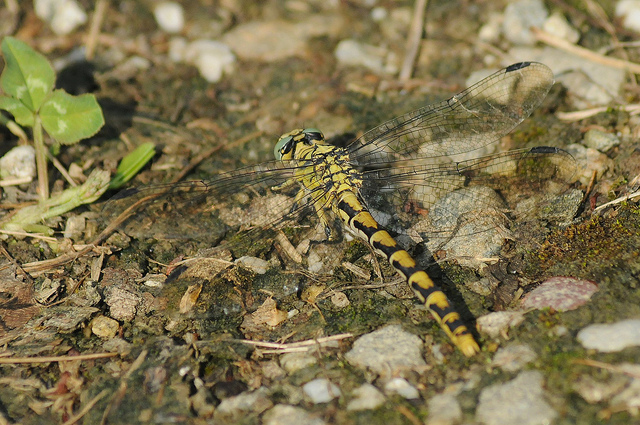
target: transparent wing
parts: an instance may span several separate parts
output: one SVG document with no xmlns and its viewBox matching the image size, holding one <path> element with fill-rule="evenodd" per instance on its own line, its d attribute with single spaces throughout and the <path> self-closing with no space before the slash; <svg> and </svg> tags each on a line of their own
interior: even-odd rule
<svg viewBox="0 0 640 425">
<path fill-rule="evenodd" d="M 450 157 L 478 150 L 498 140 L 509 132 L 526 118 L 537 108 L 548 92 L 554 81 L 552 71 L 544 63 L 526 62 L 512 65 L 495 73 L 449 99 L 439 103 L 426 106 L 391 120 L 367 132 L 349 146 L 353 161 L 360 166 L 379 163 L 387 163 L 427 157 L 431 162 L 437 162 L 439 158 Z"/>
<path fill-rule="evenodd" d="M 428 245 L 432 250 L 439 249 L 455 238 L 463 238 L 475 235 L 486 238 L 485 232 L 494 232 L 498 240 L 509 239 L 509 218 L 516 218 L 521 221 L 534 220 L 547 217 L 556 221 L 567 220 L 572 217 L 549 217 L 549 208 L 569 191 L 576 169 L 576 162 L 568 152 L 550 147 L 537 147 L 531 149 L 515 150 L 462 161 L 437 164 L 410 164 L 366 172 L 361 195 L 377 220 L 395 232 L 412 236 L 417 241 L 428 241 Z M 567 210 L 564 215 L 573 214 Z"/>
<path fill-rule="evenodd" d="M 205 180 L 146 186 L 123 190 L 105 203 L 102 212 L 103 219 L 108 222 L 119 218 L 126 212 L 127 218 L 120 227 L 126 234 L 140 239 L 149 238 L 168 240 L 196 240 L 216 246 L 226 237 L 240 232 L 232 242 L 226 241 L 219 248 L 232 249 L 241 246 L 246 247 L 256 242 L 271 244 L 277 232 L 284 227 L 312 226 L 316 219 L 314 209 L 310 206 L 323 198 L 324 192 L 320 187 L 308 193 L 299 203 L 295 201 L 301 186 L 293 181 L 292 177 L 301 178 L 307 172 L 312 172 L 313 167 L 302 167 L 284 166 L 280 161 L 271 161 L 254 166 L 246 167 Z M 312 220 L 305 220 L 310 215 Z"/>
</svg>

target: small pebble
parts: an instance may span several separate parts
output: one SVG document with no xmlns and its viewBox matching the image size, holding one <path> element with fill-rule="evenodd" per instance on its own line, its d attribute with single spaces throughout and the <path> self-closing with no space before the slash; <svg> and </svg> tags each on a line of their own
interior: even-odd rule
<svg viewBox="0 0 640 425">
<path fill-rule="evenodd" d="M 331 301 L 336 307 L 341 308 L 345 308 L 349 306 L 350 302 L 347 296 L 342 292 L 337 292 L 331 296 Z"/>
<path fill-rule="evenodd" d="M 180 37 L 174 37 L 169 43 L 169 50 L 168 55 L 171 60 L 175 62 L 185 62 L 193 65 L 197 67 L 202 77 L 209 82 L 218 82 L 222 77 L 224 73 L 229 74 L 234 71 L 236 60 L 235 56 L 229 46 L 219 41 L 203 39 L 193 41 L 189 43 L 184 39 Z"/>
<path fill-rule="evenodd" d="M 617 412 L 622 408 L 632 415 L 637 416 L 640 406 L 640 379 L 634 378 L 628 386 L 610 400 L 610 407 L 615 408 Z"/>
<path fill-rule="evenodd" d="M 86 220 L 84 216 L 72 216 L 67 219 L 65 224 L 65 228 L 63 234 L 64 237 L 74 240 L 79 240 L 81 239 L 86 228 Z"/>
<path fill-rule="evenodd" d="M 598 287 L 593 282 L 569 277 L 552 277 L 526 295 L 522 301 L 522 307 L 525 309 L 533 309 L 552 308 L 557 311 L 566 311 L 573 310 L 587 303 L 594 293 L 598 291 Z"/>
<path fill-rule="evenodd" d="M 179 3 L 170 1 L 163 1 L 155 6 L 153 13 L 159 27 L 164 31 L 168 33 L 179 33 L 184 27 L 184 11 L 182 7 Z"/>
<path fill-rule="evenodd" d="M 346 39 L 339 42 L 334 52 L 334 55 L 340 64 L 352 66 L 361 66 L 377 73 L 385 73 L 385 60 L 387 53 L 386 49 L 359 42 L 352 39 Z"/>
<path fill-rule="evenodd" d="M 267 271 L 269 266 L 269 262 L 265 260 L 256 257 L 246 256 L 242 256 L 235 261 L 235 263 L 240 265 L 258 274 L 265 274 Z"/>
<path fill-rule="evenodd" d="M 28 180 L 33 179 L 36 175 L 35 150 L 32 146 L 27 145 L 23 146 L 17 146 L 8 151 L 0 160 L 0 178 L 6 178 L 10 176 L 20 178 L 24 178 Z"/>
<path fill-rule="evenodd" d="M 531 27 L 541 28 L 548 16 L 548 12 L 544 4 L 541 0 L 519 0 L 508 4 L 504 11 L 503 30 L 504 37 L 513 44 L 522 45 L 531 45 L 535 44 L 536 40 L 530 30 Z"/>
<path fill-rule="evenodd" d="M 320 418 L 319 415 L 310 413 L 299 407 L 288 405 L 280 404 L 275 406 L 264 414 L 262 423 L 265 425 L 324 425 L 325 421 Z"/>
<path fill-rule="evenodd" d="M 544 397 L 543 382 L 543 377 L 541 373 L 536 371 L 526 371 L 519 374 L 515 379 L 503 384 L 494 384 L 483 389 L 480 394 L 476 414 L 476 420 L 486 425 L 536 425 L 553 423 L 558 414 L 547 402 Z"/>
<path fill-rule="evenodd" d="M 594 349 L 600 352 L 617 352 L 626 348 L 640 345 L 640 319 L 629 319 L 610 324 L 594 324 L 586 327 L 579 331 L 577 338 L 584 348 L 590 349 Z"/>
<path fill-rule="evenodd" d="M 293 352 L 289 353 L 286 353 L 280 356 L 279 362 L 281 367 L 290 374 L 302 369 L 313 365 L 317 363 L 317 358 L 310 354 L 303 352 Z"/>
<path fill-rule="evenodd" d="M 482 41 L 488 43 L 494 43 L 498 42 L 502 31 L 503 15 L 499 13 L 491 13 L 478 32 L 478 38 Z"/>
<path fill-rule="evenodd" d="M 347 405 L 347 411 L 373 410 L 381 406 L 385 401 L 385 396 L 373 385 L 366 383 L 354 390 L 352 394 L 355 398 L 350 401 Z"/>
<path fill-rule="evenodd" d="M 407 381 L 406 379 L 397 377 L 392 379 L 385 384 L 384 389 L 387 394 L 397 394 L 406 399 L 418 399 L 420 396 L 418 390 Z"/>
<path fill-rule="evenodd" d="M 523 344 L 519 344 L 517 345 L 511 345 L 499 349 L 494 356 L 491 363 L 492 366 L 499 367 L 507 372 L 514 372 L 519 370 L 537 358 L 537 355 L 533 349 L 527 345 Z"/>
<path fill-rule="evenodd" d="M 352 349 L 344 355 L 350 363 L 358 367 L 369 369 L 383 376 L 393 376 L 397 371 L 420 369 L 427 367 L 422 355 L 422 340 L 417 336 L 403 330 L 400 325 L 388 325 L 381 329 L 362 336 L 354 343 Z"/>
<path fill-rule="evenodd" d="M 65 35 L 69 34 L 79 26 L 87 22 L 87 14 L 75 0 L 34 0 L 34 10 L 37 16 L 49 24 L 52 31 L 58 35 Z"/>
<path fill-rule="evenodd" d="M 543 23 L 543 30 L 557 37 L 568 41 L 572 43 L 578 42 L 580 35 L 578 31 L 570 25 L 564 16 L 560 12 L 555 12 Z"/>
<path fill-rule="evenodd" d="M 238 422 L 249 414 L 259 414 L 274 406 L 268 396 L 268 391 L 265 387 L 261 387 L 254 391 L 248 391 L 223 399 L 217 407 L 214 414 L 214 419 L 223 423 Z"/>
<path fill-rule="evenodd" d="M 446 393 L 436 395 L 429 400 L 428 407 L 429 415 L 426 423 L 430 425 L 452 425 L 459 424 L 462 419 L 462 409 L 457 399 L 454 394 Z"/>
<path fill-rule="evenodd" d="M 372 20 L 375 22 L 381 22 L 385 20 L 388 16 L 388 10 L 383 7 L 374 7 L 371 11 L 370 15 Z"/>
<path fill-rule="evenodd" d="M 599 403 L 608 400 L 613 396 L 617 394 L 628 385 L 631 378 L 619 375 L 613 375 L 604 380 L 596 379 L 588 375 L 582 375 L 576 380 L 572 382 L 572 388 L 586 401 L 591 404 Z"/>
<path fill-rule="evenodd" d="M 105 351 L 118 353 L 123 356 L 128 355 L 131 351 L 134 345 L 130 343 L 119 337 L 114 337 L 109 339 L 103 343 L 102 347 Z"/>
<path fill-rule="evenodd" d="M 341 392 L 339 388 L 328 380 L 323 378 L 318 378 L 304 384 L 302 388 L 304 392 L 314 404 L 327 403 L 336 398 L 341 396 Z"/>
<path fill-rule="evenodd" d="M 619 139 L 615 134 L 608 133 L 595 129 L 589 129 L 584 135 L 583 144 L 589 148 L 595 149 L 601 152 L 606 152 L 612 148 L 617 146 L 621 143 Z"/>
<path fill-rule="evenodd" d="M 91 330 L 96 336 L 107 339 L 108 338 L 113 338 L 116 334 L 119 328 L 119 324 L 117 321 L 105 316 L 99 316 L 92 320 L 91 325 Z"/>
<path fill-rule="evenodd" d="M 133 320 L 136 314 L 137 310 L 141 305 L 143 299 L 139 294 L 120 288 L 113 286 L 105 288 L 104 295 L 104 301 L 110 308 L 110 316 L 114 319 L 125 322 Z"/>
<path fill-rule="evenodd" d="M 632 31 L 640 32 L 640 1 L 636 0 L 621 0 L 617 2 L 615 9 L 615 17 L 622 17 L 623 19 L 622 23 L 625 28 Z"/>
<path fill-rule="evenodd" d="M 576 160 L 578 167 L 578 171 L 575 177 L 583 184 L 586 186 L 591 179 L 594 171 L 597 173 L 597 176 L 602 176 L 608 170 L 614 168 L 614 162 L 606 154 L 602 153 L 595 149 L 585 147 L 579 144 L 572 144 L 566 147 L 566 149 Z"/>
<path fill-rule="evenodd" d="M 247 61 L 257 61 L 272 62 L 295 56 L 304 57 L 308 54 L 308 42 L 310 38 L 326 36 L 330 38 L 338 36 L 344 25 L 344 19 L 340 14 L 332 15 L 308 14 L 305 19 L 299 22 L 294 22 L 282 20 L 262 21 L 253 21 L 237 25 L 232 29 L 224 34 L 222 41 L 233 49 L 240 58 Z"/>
<path fill-rule="evenodd" d="M 516 311 L 503 311 L 501 312 L 495 312 L 487 314 L 477 318 L 477 327 L 480 333 L 487 334 L 490 338 L 495 338 L 499 336 L 507 337 L 508 331 L 510 328 L 518 326 L 524 319 L 524 313 Z"/>
<path fill-rule="evenodd" d="M 186 61 L 197 67 L 202 77 L 209 82 L 218 82 L 224 73 L 229 74 L 234 70 L 236 59 L 230 48 L 225 44 L 221 42 L 212 40 L 196 40 L 187 45 L 185 52 Z"/>
</svg>

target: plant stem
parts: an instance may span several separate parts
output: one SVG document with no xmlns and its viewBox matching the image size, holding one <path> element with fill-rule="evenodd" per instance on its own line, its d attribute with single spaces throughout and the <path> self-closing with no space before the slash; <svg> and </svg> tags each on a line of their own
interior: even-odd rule
<svg viewBox="0 0 640 425">
<path fill-rule="evenodd" d="M 46 147 L 44 143 L 42 125 L 40 117 L 35 113 L 33 130 L 35 151 L 36 155 L 36 164 L 37 168 L 39 193 L 41 202 L 49 198 L 48 179 L 46 156 Z"/>
</svg>

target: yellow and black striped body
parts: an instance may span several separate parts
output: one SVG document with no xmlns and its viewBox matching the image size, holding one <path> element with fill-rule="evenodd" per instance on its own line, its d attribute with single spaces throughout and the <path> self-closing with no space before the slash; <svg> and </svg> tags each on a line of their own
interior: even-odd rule
<svg viewBox="0 0 640 425">
<path fill-rule="evenodd" d="M 427 273 L 416 265 L 415 261 L 373 217 L 359 196 L 359 191 L 362 186 L 362 175 L 351 164 L 346 150 L 325 143 L 322 133 L 314 129 L 298 129 L 281 136 L 275 150 L 276 158 L 296 168 L 294 179 L 303 187 L 296 199 L 299 203 L 308 195 L 315 210 L 327 230 L 330 228 L 328 215 L 331 211 L 352 231 L 369 243 L 377 253 L 386 257 L 399 274 L 404 277 L 416 295 L 426 306 L 456 346 L 467 356 L 472 356 L 480 350 L 478 345 L 445 295 L 434 283 Z"/>
</svg>

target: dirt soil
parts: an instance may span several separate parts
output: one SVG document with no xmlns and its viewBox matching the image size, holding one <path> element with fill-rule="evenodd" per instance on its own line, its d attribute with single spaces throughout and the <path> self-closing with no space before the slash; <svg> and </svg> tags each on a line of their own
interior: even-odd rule
<svg viewBox="0 0 640 425">
<path fill-rule="evenodd" d="M 319 258 L 336 259 L 335 268 L 314 274 L 290 261 L 286 245 L 265 239 L 241 250 L 249 263 L 236 264 L 237 252 L 213 255 L 207 250 L 236 235 L 218 217 L 185 205 L 165 205 L 176 221 L 150 223 L 144 211 L 77 256 L 116 217 L 105 213 L 104 203 L 116 193 L 109 192 L 98 202 L 46 223 L 55 230 L 55 238 L 3 235 L 0 260 L 0 423 L 243 423 L 279 423 L 263 413 L 278 403 L 296 405 L 324 423 L 377 424 L 427 423 L 431 398 L 454 390 L 462 413 L 453 423 L 480 423 L 474 415 L 483 389 L 515 376 L 491 363 L 497 349 L 518 343 L 531 347 L 538 357 L 528 366 L 546 376 L 545 397 L 559 414 L 553 423 L 632 423 L 635 410 L 610 404 L 607 398 L 587 401 L 573 383 L 586 379 L 609 383 L 613 372 L 602 364 L 637 363 L 639 347 L 604 354 L 582 348 L 575 335 L 587 325 L 640 317 L 640 207 L 628 200 L 596 212 L 594 208 L 635 190 L 640 169 L 640 143 L 632 114 L 612 108 L 578 121 L 561 121 L 555 113 L 575 110 L 565 87 L 556 83 L 540 108 L 500 144 L 507 149 L 544 145 L 566 148 L 581 141 L 590 128 L 620 136 L 620 144 L 604 152 L 608 166 L 599 169 L 593 188 L 576 181 L 571 188 L 586 194 L 573 221 L 520 230 L 488 264 L 474 268 L 447 261 L 432 270 L 472 328 L 476 318 L 498 311 L 522 311 L 522 322 L 495 335 L 475 331 L 483 350 L 473 358 L 464 358 L 381 258 L 376 265 L 366 244 L 354 240 L 316 249 Z M 339 41 L 350 37 L 383 49 L 382 60 L 397 65 L 403 58 L 409 24 L 414 12 L 412 2 L 228 1 L 183 1 L 186 24 L 180 35 L 189 41 L 201 38 L 220 39 L 249 22 L 261 26 L 254 36 L 309 21 L 310 36 L 301 40 L 293 53 L 280 46 L 239 50 L 234 65 L 216 82 L 207 82 L 193 65 L 169 59 L 173 36 L 159 29 L 152 12 L 154 2 L 111 2 L 101 20 L 92 61 L 70 64 L 69 55 L 89 41 L 89 23 L 68 35 L 57 35 L 33 13 L 31 3 L 20 2 L 18 14 L 2 11 L 15 23 L 3 32 L 26 41 L 56 64 L 75 67 L 66 72 L 58 69 L 61 85 L 76 93 L 93 91 L 104 110 L 106 125 L 97 136 L 76 145 L 60 147 L 57 159 L 65 169 L 75 165 L 86 174 L 95 167 L 114 172 L 119 160 L 142 142 L 156 143 L 157 155 L 130 183 L 130 187 L 173 183 L 186 168 L 190 171 L 181 181 L 198 180 L 270 159 L 278 136 L 294 128 L 319 127 L 333 143 L 343 144 L 386 120 L 464 89 L 467 76 L 483 67 L 510 47 L 504 39 L 487 46 L 476 35 L 492 14 L 503 12 L 504 2 L 429 2 L 426 29 L 411 79 L 400 81 L 396 74 L 341 63 L 333 53 Z M 397 373 L 420 392 L 416 399 L 390 394 L 375 410 L 347 410 L 355 389 L 368 382 L 382 388 L 388 377 L 355 366 L 344 358 L 356 339 L 391 323 L 422 339 L 425 367 Z M 521 298 L 552 275 L 592 281 L 599 289 L 590 301 L 575 310 L 560 312 L 552 308 L 521 310 Z M 561 11 L 581 32 L 585 45 L 593 50 L 613 42 L 605 29 L 589 25 L 591 13 L 554 1 L 547 5 Z M 342 395 L 326 403 L 314 403 L 299 389 L 314 378 L 327 378 L 339 387 Z M 3 196 L 0 207 L 5 217 L 34 198 L 36 183 Z M 250 406 L 222 411 L 218 408 L 227 399 L 262 388 L 269 394 Z M 306 353 L 307 366 L 289 368 L 282 357 L 291 352 Z M 639 91 L 632 75 L 620 100 L 637 103 Z M 59 171 L 50 166 L 52 192 L 68 186 Z M 18 143 L 8 131 L 0 130 L 2 154 Z M 63 235 L 68 218 L 83 217 L 83 229 Z M 373 20 L 371 2 L 387 9 L 386 24 Z M 288 240 L 302 241 L 304 228 L 285 231 Z M 94 2 L 79 1 L 92 18 Z M 619 28 L 622 41 L 633 36 Z M 328 27 L 316 28 L 323 18 Z"/>
</svg>

